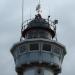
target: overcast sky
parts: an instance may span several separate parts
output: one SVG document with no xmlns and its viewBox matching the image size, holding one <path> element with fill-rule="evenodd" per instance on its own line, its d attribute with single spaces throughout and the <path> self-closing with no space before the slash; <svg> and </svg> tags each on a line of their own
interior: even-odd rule
<svg viewBox="0 0 75 75">
<path fill-rule="evenodd" d="M 53 19 L 57 19 L 59 20 L 59 24 L 57 26 L 57 31 L 58 41 L 66 46 L 67 52 L 67 54 L 64 59 L 62 66 L 62 73 L 59 75 L 75 75 L 75 49 L 74 51 L 75 47 L 75 0 L 41 0 L 42 10 L 42 16 L 46 18 L 47 18 L 48 15 L 50 15 L 52 19 L 53 21 Z M 13 44 L 19 41 L 20 37 L 21 21 L 21 2 L 22 0 L 0 0 L 0 75 L 17 75 L 15 71 L 15 66 L 13 58 L 10 52 L 10 50 Z M 32 18 L 35 16 L 36 12 L 35 10 L 38 0 L 24 0 L 25 1 L 24 4 L 25 4 L 24 7 L 24 18 L 25 20 L 30 18 L 30 14 Z"/>
</svg>

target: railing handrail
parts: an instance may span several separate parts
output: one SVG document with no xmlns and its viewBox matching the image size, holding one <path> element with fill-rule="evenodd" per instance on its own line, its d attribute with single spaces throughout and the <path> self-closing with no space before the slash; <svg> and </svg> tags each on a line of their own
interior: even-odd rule
<svg viewBox="0 0 75 75">
<path fill-rule="evenodd" d="M 49 20 L 49 23 L 48 20 L 49 19 L 45 19 L 49 24 L 49 28 L 56 32 L 56 24 L 55 26 L 51 20 Z M 28 25 L 29 22 L 33 20 L 34 19 L 28 19 L 30 20 L 25 20 L 23 23 L 23 27 L 22 31 L 26 29 Z"/>
</svg>

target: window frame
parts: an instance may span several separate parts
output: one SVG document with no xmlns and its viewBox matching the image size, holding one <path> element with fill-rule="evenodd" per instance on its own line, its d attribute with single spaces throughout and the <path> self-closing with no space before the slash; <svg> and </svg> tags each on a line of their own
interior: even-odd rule
<svg viewBox="0 0 75 75">
<path fill-rule="evenodd" d="M 43 43 L 42 46 L 42 50 L 44 51 L 51 52 L 51 44 L 49 43 Z M 47 45 L 47 47 L 50 46 L 49 50 L 46 50 L 45 48 L 45 51 L 43 47 L 46 47 L 43 45 Z"/>
<path fill-rule="evenodd" d="M 29 51 L 35 51 L 40 51 L 40 43 L 31 43 L 29 45 Z M 30 47 L 31 44 L 36 45 L 37 44 L 38 48 L 39 49 L 33 49 L 31 50 Z"/>
</svg>

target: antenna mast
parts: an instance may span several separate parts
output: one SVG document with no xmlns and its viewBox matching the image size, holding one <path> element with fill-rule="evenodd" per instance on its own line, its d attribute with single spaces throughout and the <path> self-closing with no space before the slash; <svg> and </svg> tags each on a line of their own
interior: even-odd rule
<svg viewBox="0 0 75 75">
<path fill-rule="evenodd" d="M 22 39 L 22 32 L 23 28 L 24 16 L 24 0 L 22 0 L 22 19 L 21 30 L 21 35 L 20 42 Z"/>
<path fill-rule="evenodd" d="M 23 29 L 23 25 L 24 17 L 24 0 L 22 0 L 22 27 Z"/>
<path fill-rule="evenodd" d="M 40 0 L 39 0 L 39 4 L 40 4 Z"/>
</svg>

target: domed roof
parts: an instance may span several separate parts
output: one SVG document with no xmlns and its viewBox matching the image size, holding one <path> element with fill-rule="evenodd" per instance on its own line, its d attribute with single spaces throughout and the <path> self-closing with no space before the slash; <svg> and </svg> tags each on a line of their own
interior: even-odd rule
<svg viewBox="0 0 75 75">
<path fill-rule="evenodd" d="M 35 16 L 35 20 L 34 18 L 30 23 L 29 21 L 28 28 L 34 27 L 38 27 L 49 28 L 49 24 L 46 20 L 42 18 L 40 14 L 39 14 Z"/>
<path fill-rule="evenodd" d="M 55 35 L 55 31 L 50 28 L 50 26 L 49 22 L 45 19 L 42 18 L 40 14 L 36 14 L 38 15 L 35 15 L 35 18 L 27 24 L 27 28 L 23 30 L 22 35 L 24 37 L 26 32 L 30 30 L 31 29 L 44 29 L 50 32 L 53 38 Z"/>
</svg>

